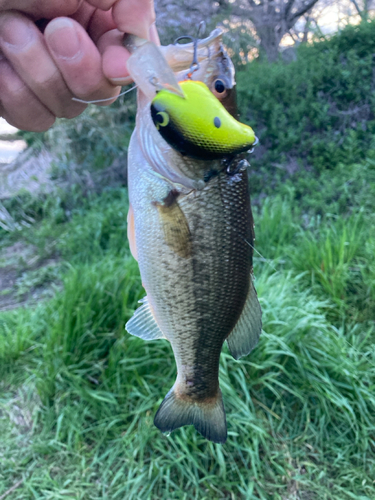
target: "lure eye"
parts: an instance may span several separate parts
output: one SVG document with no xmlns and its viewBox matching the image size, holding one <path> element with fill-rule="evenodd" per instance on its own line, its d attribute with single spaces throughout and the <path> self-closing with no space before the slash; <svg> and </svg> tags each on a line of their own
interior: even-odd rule
<svg viewBox="0 0 375 500">
<path fill-rule="evenodd" d="M 156 114 L 156 118 L 157 126 L 161 126 L 164 127 L 168 125 L 169 121 L 169 117 L 168 113 L 164 112 L 165 111 L 161 111 Z"/>
</svg>

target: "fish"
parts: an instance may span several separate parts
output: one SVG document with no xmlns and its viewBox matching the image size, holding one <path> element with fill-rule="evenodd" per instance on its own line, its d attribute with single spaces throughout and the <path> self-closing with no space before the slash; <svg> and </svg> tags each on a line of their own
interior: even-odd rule
<svg viewBox="0 0 375 500">
<path fill-rule="evenodd" d="M 190 115 L 185 112 L 175 116 L 173 111 L 180 106 L 182 97 L 162 90 L 152 100 L 139 90 L 136 124 L 128 149 L 128 187 L 129 193 L 128 236 L 131 253 L 137 261 L 146 295 L 125 328 L 128 332 L 145 340 L 165 339 L 170 342 L 177 366 L 177 379 L 155 414 L 154 425 L 163 432 L 169 432 L 186 425 L 192 425 L 205 438 L 216 443 L 224 443 L 227 438 L 226 416 L 219 381 L 219 360 L 225 340 L 233 357 L 237 359 L 250 353 L 257 343 L 262 330 L 261 309 L 253 282 L 253 262 L 254 229 L 245 160 L 241 154 L 245 146 L 228 148 L 220 154 L 206 154 L 201 148 L 216 149 L 210 144 L 196 149 L 183 140 L 199 112 L 199 108 Z M 194 52 L 194 43 L 160 48 L 187 97 L 198 88 L 216 100 L 205 109 L 199 106 L 203 116 L 210 109 L 215 116 L 208 117 L 207 126 L 189 140 L 193 141 L 217 128 L 213 120 L 224 110 L 220 116 L 224 124 L 236 119 L 234 67 L 222 44 L 222 32 L 215 29 L 206 39 L 199 41 L 196 51 L 200 68 L 185 82 Z M 182 143 L 160 132 L 166 127 L 166 122 L 177 130 Z M 248 150 L 256 138 L 249 126 L 246 130 Z M 216 146 L 224 140 L 221 135 L 216 142 Z M 225 140 L 236 140 L 236 132 L 231 138 Z"/>
</svg>

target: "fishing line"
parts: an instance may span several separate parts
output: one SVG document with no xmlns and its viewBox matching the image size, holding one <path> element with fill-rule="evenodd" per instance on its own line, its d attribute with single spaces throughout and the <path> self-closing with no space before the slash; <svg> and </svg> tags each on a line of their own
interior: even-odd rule
<svg viewBox="0 0 375 500">
<path fill-rule="evenodd" d="M 87 101 L 74 97 L 71 99 L 74 101 L 86 104 L 94 104 L 96 103 L 109 101 L 115 99 L 116 101 L 119 97 L 124 95 L 137 88 L 137 85 L 134 85 L 134 86 L 127 90 L 121 93 L 115 97 L 113 97 L 102 99 Z"/>
<path fill-rule="evenodd" d="M 271 266 L 270 260 L 265 258 L 256 248 L 243 237 L 241 236 L 242 239 L 258 254 L 263 260 L 265 262 L 276 272 L 277 272 L 277 270 L 272 264 Z"/>
</svg>

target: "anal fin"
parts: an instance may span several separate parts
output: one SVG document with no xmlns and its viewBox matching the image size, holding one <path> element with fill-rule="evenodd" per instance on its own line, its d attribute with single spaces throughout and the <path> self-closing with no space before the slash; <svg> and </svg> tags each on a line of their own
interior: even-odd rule
<svg viewBox="0 0 375 500">
<path fill-rule="evenodd" d="M 251 280 L 249 291 L 243 310 L 234 328 L 227 339 L 228 346 L 233 358 L 238 359 L 249 354 L 258 342 L 262 327 L 262 313 L 255 288 Z"/>
<path fill-rule="evenodd" d="M 164 338 L 166 338 L 157 323 L 155 319 L 147 299 L 147 297 L 142 298 L 140 301 L 143 305 L 137 309 L 134 313 L 133 317 L 126 323 L 125 328 L 131 335 L 136 336 L 145 340 L 154 340 Z"/>
</svg>

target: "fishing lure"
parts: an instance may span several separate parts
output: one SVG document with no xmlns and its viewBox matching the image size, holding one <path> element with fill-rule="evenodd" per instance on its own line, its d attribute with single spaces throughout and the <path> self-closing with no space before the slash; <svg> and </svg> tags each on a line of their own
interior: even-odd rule
<svg viewBox="0 0 375 500">
<path fill-rule="evenodd" d="M 189 38 L 194 42 L 194 49 L 193 60 L 185 81 L 177 82 L 174 73 L 159 50 L 153 43 L 131 35 L 126 35 L 123 43 L 131 54 L 127 64 L 128 69 L 134 80 L 142 91 L 151 101 L 151 113 L 152 119 L 157 129 L 165 141 L 182 155 L 197 159 L 208 160 L 223 159 L 251 149 L 257 140 L 253 131 L 250 127 L 236 120 L 213 94 L 203 82 L 192 80 L 192 76 L 199 68 L 197 52 L 198 38 L 182 36 L 177 39 L 176 44 L 180 39 Z"/>
<path fill-rule="evenodd" d="M 151 114 L 154 124 L 161 135 L 171 146 L 182 154 L 193 158 L 207 160 L 220 159 L 249 150 L 256 143 L 256 137 L 252 128 L 236 120 L 224 107 L 203 82 L 190 80 L 178 83 L 184 94 L 184 98 L 167 90 L 160 90 L 151 103 Z"/>
</svg>

